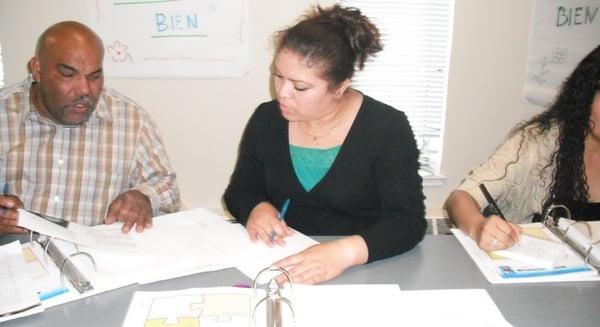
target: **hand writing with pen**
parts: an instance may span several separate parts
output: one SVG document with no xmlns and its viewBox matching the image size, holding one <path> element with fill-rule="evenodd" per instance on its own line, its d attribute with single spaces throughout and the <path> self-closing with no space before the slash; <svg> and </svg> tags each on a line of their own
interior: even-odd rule
<svg viewBox="0 0 600 327">
<path fill-rule="evenodd" d="M 285 244 L 285 237 L 291 236 L 293 234 L 293 230 L 288 227 L 283 218 L 285 214 L 283 211 L 283 205 L 281 211 L 278 211 L 273 205 L 268 202 L 262 202 L 254 207 L 249 216 L 246 226 L 247 231 L 251 240 L 254 241 L 261 241 L 268 246 L 273 246 L 276 244 L 283 247 Z"/>
<path fill-rule="evenodd" d="M 335 278 L 350 266 L 364 264 L 368 259 L 368 248 L 363 238 L 358 235 L 354 235 L 333 241 L 314 245 L 300 252 L 273 263 L 273 267 L 280 267 L 286 269 L 295 283 L 308 284 L 317 284 Z M 260 240 L 269 246 L 277 245 L 285 246 L 284 238 L 292 235 L 293 230 L 289 228 L 283 219 L 290 203 L 290 199 L 286 199 L 278 212 L 274 206 L 267 202 L 261 202 L 251 211 L 246 226 L 250 238 L 254 241 Z M 284 282 L 284 275 L 276 277 L 280 283 Z"/>
<path fill-rule="evenodd" d="M 0 195 L 0 234 L 19 233 L 24 233 L 28 231 L 23 228 L 17 226 L 18 220 L 18 209 L 23 208 L 23 203 L 16 195 L 10 195 L 9 184 L 5 182 L 2 195 Z"/>
</svg>

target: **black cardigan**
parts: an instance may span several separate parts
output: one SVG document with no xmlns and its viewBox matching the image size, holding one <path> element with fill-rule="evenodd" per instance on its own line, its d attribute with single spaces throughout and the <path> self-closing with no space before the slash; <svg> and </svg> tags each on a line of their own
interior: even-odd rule
<svg viewBox="0 0 600 327">
<path fill-rule="evenodd" d="M 418 173 L 418 150 L 409 124 L 404 113 L 365 95 L 357 116 L 335 160 L 326 175 L 308 193 L 296 177 L 290 156 L 288 134 L 288 121 L 283 118 L 276 101 L 260 104 L 250 119 L 242 137 L 236 166 L 224 195 L 224 201 L 230 213 L 245 226 L 250 212 L 259 202 L 268 201 L 278 209 L 286 198 L 292 199 L 285 220 L 289 226 L 307 235 L 360 235 L 366 242 L 369 252 L 369 262 L 393 256 L 408 251 L 423 239 L 426 227 L 422 180 Z"/>
</svg>

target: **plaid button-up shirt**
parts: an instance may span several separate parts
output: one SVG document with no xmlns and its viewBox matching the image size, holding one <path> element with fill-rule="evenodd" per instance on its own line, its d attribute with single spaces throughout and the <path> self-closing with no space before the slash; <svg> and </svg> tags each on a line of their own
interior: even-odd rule
<svg viewBox="0 0 600 327">
<path fill-rule="evenodd" d="M 137 190 L 147 195 L 151 202 L 154 214 L 177 211 L 181 205 L 175 174 L 171 167 L 157 127 L 146 112 L 133 101 L 111 89 L 104 89 L 94 112 L 86 123 L 76 126 L 64 126 L 38 114 L 30 100 L 31 79 L 27 79 L 22 82 L 0 90 L 0 184 L 9 183 L 10 193 L 19 196 L 27 209 L 88 225 L 102 224 L 108 207 L 119 194 L 129 190 Z"/>
</svg>

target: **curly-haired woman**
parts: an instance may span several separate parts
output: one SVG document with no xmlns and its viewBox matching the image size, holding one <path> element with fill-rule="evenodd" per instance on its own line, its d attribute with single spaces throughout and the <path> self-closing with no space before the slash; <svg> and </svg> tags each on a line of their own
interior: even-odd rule
<svg viewBox="0 0 600 327">
<path fill-rule="evenodd" d="M 510 134 L 508 140 L 503 144 L 480 166 L 472 170 L 459 187 L 449 195 L 445 205 L 451 219 L 484 250 L 504 249 L 511 246 L 519 240 L 521 229 L 516 224 L 538 220 L 546 208 L 553 204 L 562 204 L 568 207 L 575 220 L 600 220 L 600 45 L 583 59 L 563 84 L 555 101 L 548 109 L 529 120 L 516 126 Z M 485 218 L 481 210 L 488 202 L 478 187 L 481 182 L 485 185 L 505 216 L 506 220 L 496 215 Z"/>
</svg>

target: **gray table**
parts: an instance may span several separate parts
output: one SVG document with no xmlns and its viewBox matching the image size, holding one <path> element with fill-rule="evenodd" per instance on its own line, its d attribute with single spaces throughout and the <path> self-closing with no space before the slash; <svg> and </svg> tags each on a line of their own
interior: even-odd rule
<svg viewBox="0 0 600 327">
<path fill-rule="evenodd" d="M 426 236 L 425 240 L 413 250 L 402 255 L 367 265 L 349 269 L 341 276 L 329 283 L 333 284 L 368 283 L 391 283 L 398 284 L 402 290 L 483 288 L 487 290 L 507 320 L 515 326 L 600 326 L 600 282 L 554 283 L 538 284 L 490 285 L 453 236 Z M 236 269 L 226 269 L 220 271 L 203 273 L 142 286 L 130 286 L 51 308 L 40 314 L 6 322 L 1 326 L 121 326 L 134 291 L 154 291 L 171 290 L 195 287 L 228 286 L 241 282 L 252 282 Z M 13 236 L 0 236 L 0 245 L 12 240 Z M 321 242 L 330 238 L 324 237 L 317 237 Z"/>
</svg>

